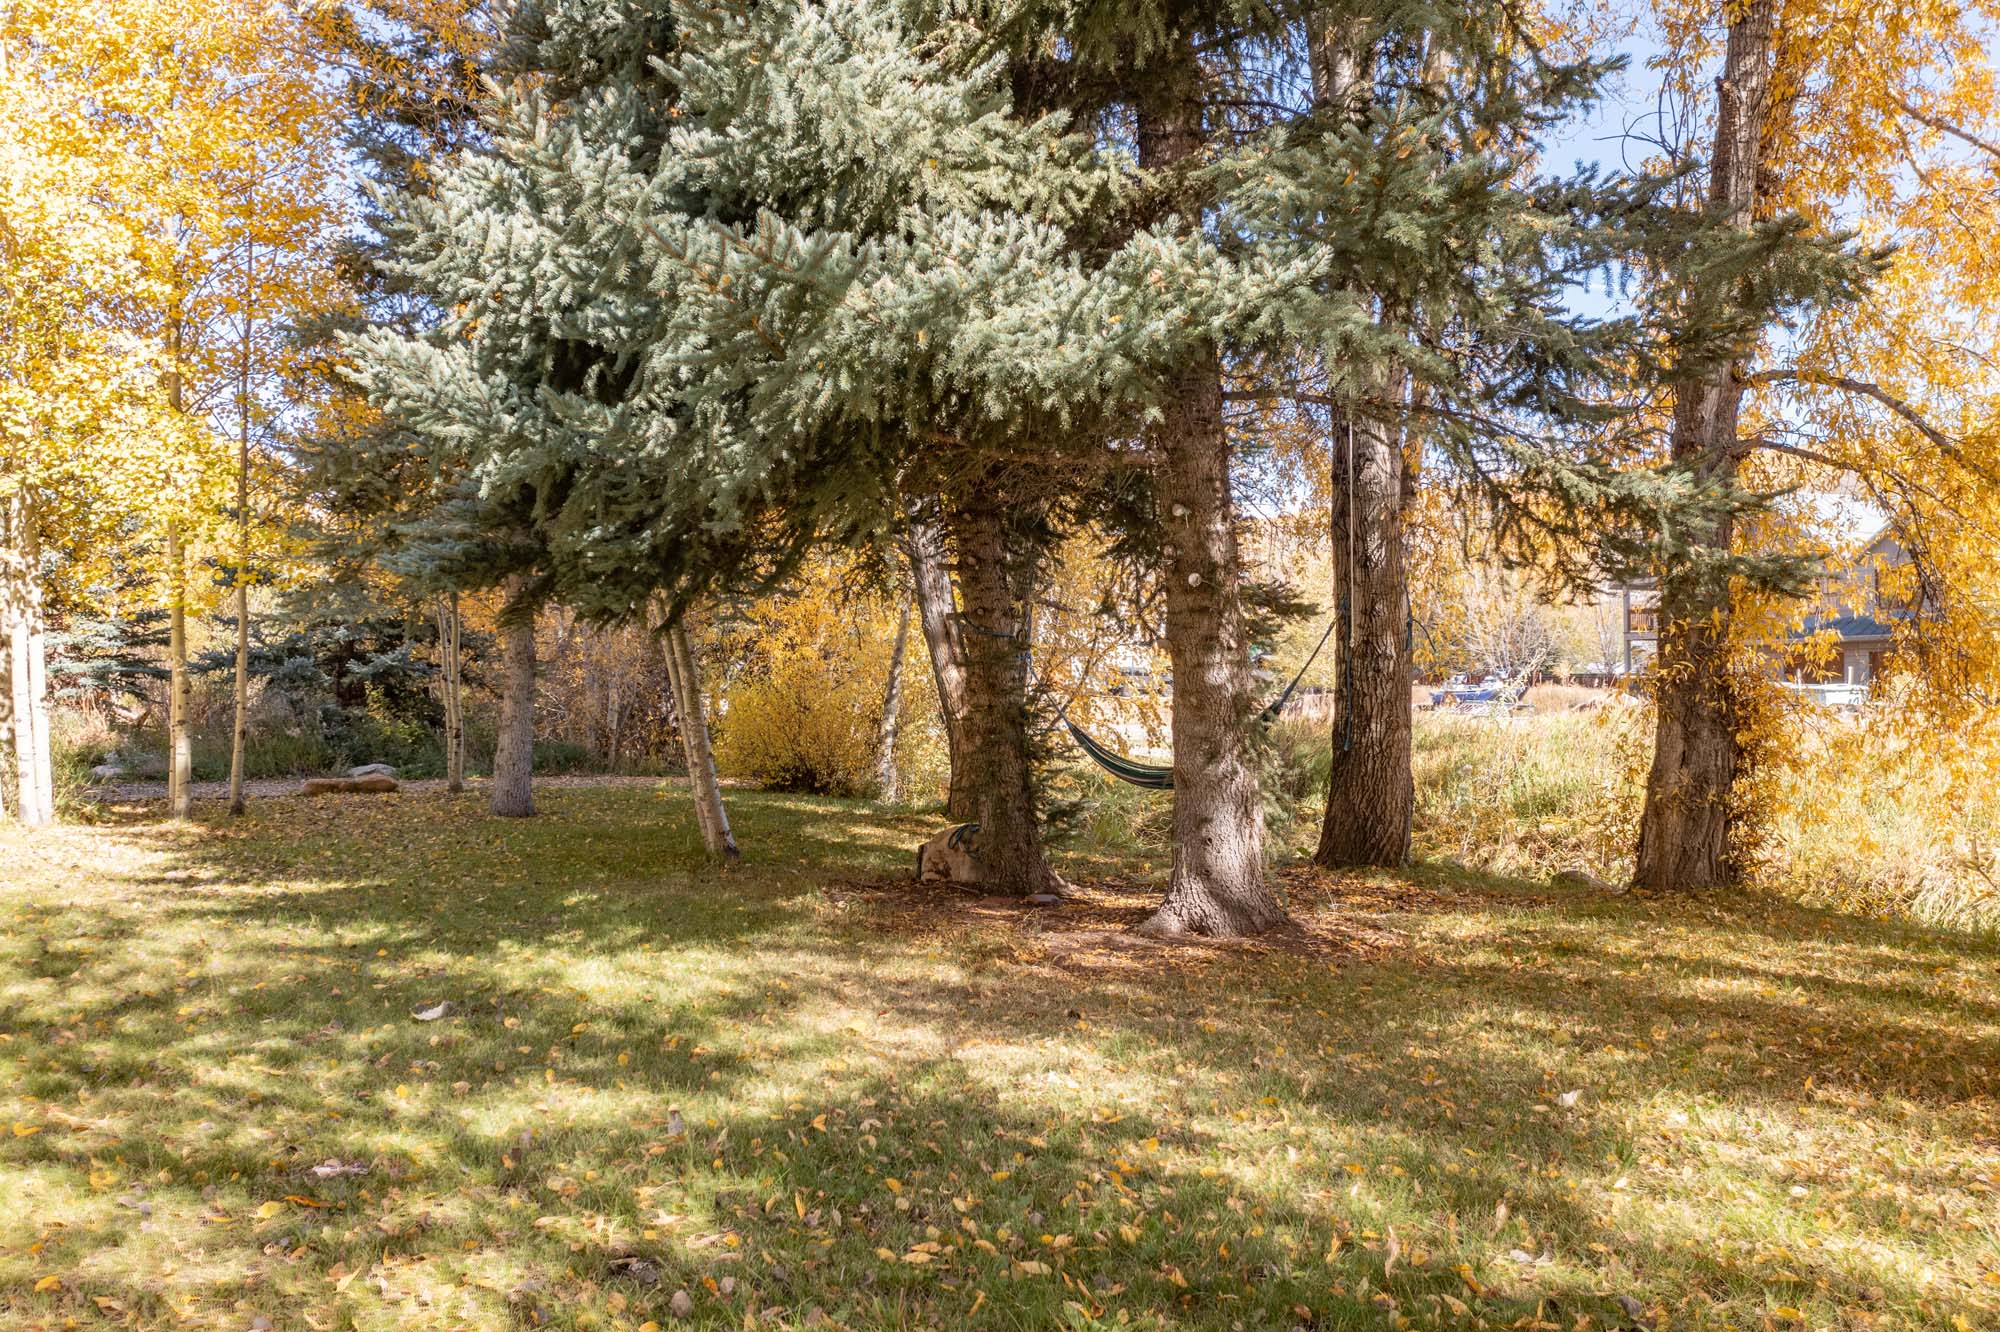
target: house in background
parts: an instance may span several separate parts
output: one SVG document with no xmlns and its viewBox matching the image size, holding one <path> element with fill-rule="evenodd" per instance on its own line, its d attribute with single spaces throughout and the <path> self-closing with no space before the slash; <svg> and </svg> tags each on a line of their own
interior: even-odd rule
<svg viewBox="0 0 2000 1332">
<path fill-rule="evenodd" d="M 1849 563 L 1829 566 L 1819 577 L 1815 606 L 1793 637 L 1794 647 L 1786 656 L 1783 672 L 1786 681 L 1803 686 L 1836 686 L 1863 694 L 1881 677 L 1888 654 L 1894 649 L 1896 632 L 1916 611 L 1915 594 L 1905 591 L 1911 557 L 1886 524 Z"/>
<path fill-rule="evenodd" d="M 1832 704 L 1859 703 L 1882 673 L 1899 627 L 1916 611 L 1915 593 L 1905 590 L 1911 557 L 1887 524 L 1866 543 L 1852 560 L 1830 565 L 1819 576 L 1811 610 L 1774 663 L 1782 679 Z M 1658 650 L 1658 590 L 1651 583 L 1633 583 L 1618 588 L 1624 615 L 1624 666 L 1627 677 L 1644 668 Z"/>
</svg>

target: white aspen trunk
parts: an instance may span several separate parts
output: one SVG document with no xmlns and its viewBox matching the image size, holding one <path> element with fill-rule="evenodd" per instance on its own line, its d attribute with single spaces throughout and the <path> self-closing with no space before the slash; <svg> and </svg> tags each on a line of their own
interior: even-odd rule
<svg viewBox="0 0 2000 1332">
<path fill-rule="evenodd" d="M 505 817 L 525 817 L 534 814 L 532 785 L 536 674 L 533 613 L 520 602 L 528 579 L 518 574 L 509 579 L 508 610 L 519 614 L 502 625 L 503 686 L 490 801 L 491 813 Z"/>
<path fill-rule="evenodd" d="M 229 813 L 235 817 L 245 812 L 244 782 L 249 690 L 249 618 L 247 579 L 250 560 L 249 480 L 250 474 L 250 383 L 253 328 L 252 301 L 255 253 L 254 239 L 246 237 L 243 320 L 239 362 L 239 420 L 237 493 L 238 548 L 235 581 L 236 653 L 234 667 L 232 730 L 229 787 Z"/>
<path fill-rule="evenodd" d="M 18 818 L 20 807 L 19 793 L 20 777 L 17 761 L 17 742 L 15 729 L 16 703 L 13 663 L 15 659 L 11 622 L 0 618 L 0 816 Z"/>
<path fill-rule="evenodd" d="M 53 778 L 46 682 L 46 642 L 39 571 L 39 550 L 32 503 L 20 492 L 9 497 L 0 516 L 0 625 L 4 625 L 5 678 L 7 736 L 12 753 L 7 803 L 17 821 L 27 826 L 44 826 L 54 821 Z"/>
<path fill-rule="evenodd" d="M 659 642 L 663 661 L 667 674 L 674 718 L 682 750 L 683 761 L 696 820 L 705 845 L 714 845 L 716 836 L 711 827 L 709 810 L 699 797 L 696 754 L 691 739 L 687 698 L 684 681 L 670 636 L 662 629 Z"/>
<path fill-rule="evenodd" d="M 454 592 L 439 600 L 435 613 L 438 627 L 440 666 L 440 689 L 444 718 L 444 742 L 447 788 L 452 794 L 464 790 L 463 731 L 461 657 L 461 623 L 458 594 Z"/>
<path fill-rule="evenodd" d="M 185 552 L 178 518 L 169 520 L 166 531 L 166 551 L 170 621 L 167 747 L 169 817 L 182 821 L 191 816 L 191 762 L 190 705 L 187 661 Z M 169 318 L 170 367 L 166 378 L 170 409 L 177 417 L 186 410 L 180 360 L 183 347 L 182 313 L 177 302 Z"/>
<path fill-rule="evenodd" d="M 186 586 L 185 554 L 178 520 L 168 524 L 166 542 L 170 603 L 169 678 L 168 691 L 168 801 L 170 818 L 181 820 L 191 817 L 191 750 L 190 683 L 187 665 Z"/>
<path fill-rule="evenodd" d="M 968 687 L 963 645 L 958 630 L 955 604 L 943 533 L 935 522 L 913 517 L 905 542 L 914 595 L 933 670 L 950 760 L 947 815 L 960 822 L 974 818 L 968 761 L 964 752 Z"/>
<path fill-rule="evenodd" d="M 876 770 L 878 799 L 889 804 L 899 803 L 900 785 L 896 751 L 899 734 L 905 657 L 912 615 L 912 605 L 908 598 L 902 604 L 890 659 L 877 743 Z"/>
<path fill-rule="evenodd" d="M 690 785 L 699 824 L 709 853 L 732 861 L 741 857 L 732 832 L 722 795 L 708 730 L 697 663 L 684 625 L 676 621 L 667 631 L 666 648 L 670 663 L 670 682 L 674 690 L 688 766 Z"/>
</svg>

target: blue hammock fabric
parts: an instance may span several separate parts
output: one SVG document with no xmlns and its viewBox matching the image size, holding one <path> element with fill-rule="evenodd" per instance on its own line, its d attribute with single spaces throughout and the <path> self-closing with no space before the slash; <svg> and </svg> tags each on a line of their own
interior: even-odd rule
<svg viewBox="0 0 2000 1332">
<path fill-rule="evenodd" d="M 1141 763 L 1111 751 L 1086 733 L 1067 717 L 1066 712 L 1060 717 L 1075 743 L 1102 769 L 1115 779 L 1149 790 L 1173 790 L 1173 767 Z M 1331 634 L 1334 624 L 1330 622 L 1318 645 L 1280 695 L 1259 712 L 1257 724 L 1267 726 L 1277 720 Z"/>
</svg>

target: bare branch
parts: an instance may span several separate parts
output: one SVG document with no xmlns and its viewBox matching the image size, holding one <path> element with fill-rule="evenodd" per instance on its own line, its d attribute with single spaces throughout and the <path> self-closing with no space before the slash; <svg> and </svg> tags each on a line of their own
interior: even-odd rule
<svg viewBox="0 0 2000 1332">
<path fill-rule="evenodd" d="M 2000 145 L 1989 141 L 1955 123 L 1924 111 L 1907 99 L 1898 99 L 1898 104 L 1903 111 L 1921 124 L 1960 141 L 2000 161 Z"/>
<path fill-rule="evenodd" d="M 1814 371 L 1793 369 L 1767 371 L 1743 376 L 1741 382 L 1750 387 L 1784 383 L 1792 383 L 1833 388 L 1868 398 L 1886 408 L 1920 434 L 1943 455 L 1992 484 L 2000 485 L 2000 475 L 1967 457 L 1957 442 L 1932 425 L 1915 407 L 1872 382 Z"/>
</svg>

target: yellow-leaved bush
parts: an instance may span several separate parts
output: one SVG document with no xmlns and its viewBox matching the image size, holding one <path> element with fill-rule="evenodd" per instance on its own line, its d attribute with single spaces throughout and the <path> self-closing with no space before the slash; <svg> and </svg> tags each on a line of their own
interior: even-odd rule
<svg viewBox="0 0 2000 1332">
<path fill-rule="evenodd" d="M 839 592 L 843 571 L 824 567 L 795 594 L 757 603 L 740 622 L 718 635 L 722 649 L 711 657 L 729 670 L 711 672 L 710 687 L 722 693 L 711 705 L 718 763 L 725 776 L 770 789 L 814 794 L 863 795 L 877 790 L 877 762 L 891 661 L 903 610 L 901 602 L 869 591 Z M 903 799 L 916 804 L 941 799 L 950 774 L 927 648 L 912 612 L 902 657 L 895 753 Z"/>
</svg>

